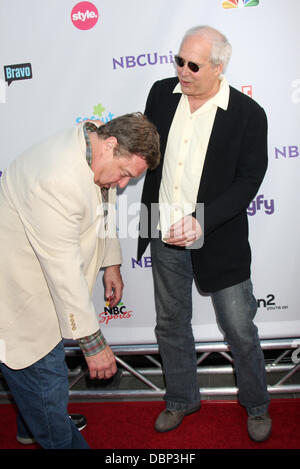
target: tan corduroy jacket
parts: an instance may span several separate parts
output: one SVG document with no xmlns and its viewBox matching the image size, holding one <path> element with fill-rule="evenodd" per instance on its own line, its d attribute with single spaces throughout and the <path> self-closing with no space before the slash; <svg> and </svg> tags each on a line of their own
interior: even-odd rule
<svg viewBox="0 0 300 469">
<path fill-rule="evenodd" d="M 0 181 L 0 360 L 13 369 L 24 368 L 34 363 L 47 354 L 63 338 L 75 339 L 90 335 L 99 329 L 98 321 L 91 297 L 94 284 L 100 267 L 121 264 L 121 252 L 118 239 L 110 234 L 110 238 L 105 238 L 101 190 L 94 184 L 92 172 L 86 161 L 86 146 L 82 125 L 74 129 L 64 131 L 29 149 L 14 161 L 3 174 Z M 115 189 L 109 189 L 109 202 L 113 205 L 116 197 Z"/>
</svg>

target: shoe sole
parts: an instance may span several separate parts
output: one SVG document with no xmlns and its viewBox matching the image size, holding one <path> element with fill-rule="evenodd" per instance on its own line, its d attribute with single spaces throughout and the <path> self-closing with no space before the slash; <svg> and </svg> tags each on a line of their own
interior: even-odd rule
<svg viewBox="0 0 300 469">
<path fill-rule="evenodd" d="M 16 440 L 21 444 L 25 445 L 34 444 L 36 441 L 34 439 L 30 438 L 22 437 L 17 435 Z"/>
<path fill-rule="evenodd" d="M 84 426 L 77 427 L 79 431 L 81 431 L 88 425 L 86 424 L 82 425 Z"/>
</svg>

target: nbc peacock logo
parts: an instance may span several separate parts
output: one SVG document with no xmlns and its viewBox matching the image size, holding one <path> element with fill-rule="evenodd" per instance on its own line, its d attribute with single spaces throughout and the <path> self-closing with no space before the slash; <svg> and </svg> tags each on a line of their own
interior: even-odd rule
<svg viewBox="0 0 300 469">
<path fill-rule="evenodd" d="M 223 1 L 222 5 L 224 9 L 240 8 L 256 6 L 259 4 L 259 0 L 226 0 L 224 1 Z"/>
</svg>

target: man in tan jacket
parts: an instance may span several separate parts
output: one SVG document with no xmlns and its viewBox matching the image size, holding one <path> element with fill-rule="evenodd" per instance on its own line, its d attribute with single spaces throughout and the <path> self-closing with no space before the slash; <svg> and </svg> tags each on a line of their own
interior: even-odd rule
<svg viewBox="0 0 300 469">
<path fill-rule="evenodd" d="M 123 284 L 120 272 L 121 256 L 120 246 L 112 222 L 112 209 L 115 205 L 116 187 L 124 188 L 131 178 L 139 177 L 147 168 L 154 169 L 159 161 L 159 138 L 153 125 L 140 113 L 119 117 L 99 127 L 90 123 L 60 133 L 30 148 L 14 161 L 3 174 L 0 181 L 0 293 L 1 297 L 0 320 L 0 367 L 16 402 L 23 422 L 35 439 L 44 448 L 88 448 L 87 444 L 67 414 L 68 382 L 62 338 L 79 340 L 92 378 L 110 378 L 117 370 L 114 354 L 102 335 L 91 298 L 94 284 L 100 268 L 105 268 L 104 276 L 105 294 L 113 307 L 122 297 Z"/>
</svg>

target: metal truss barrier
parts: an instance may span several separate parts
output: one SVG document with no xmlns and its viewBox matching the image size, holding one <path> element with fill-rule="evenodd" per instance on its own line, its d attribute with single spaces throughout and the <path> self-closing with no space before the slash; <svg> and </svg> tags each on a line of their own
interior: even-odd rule
<svg viewBox="0 0 300 469">
<path fill-rule="evenodd" d="M 156 385 L 152 380 L 158 377 L 162 378 L 163 373 L 160 361 L 154 356 L 159 354 L 158 347 L 155 343 L 150 345 L 124 345 L 111 347 L 115 354 L 121 379 L 128 377 L 136 377 L 137 389 L 132 389 L 132 379 L 130 389 L 103 389 L 77 390 L 73 389 L 88 373 L 87 367 L 70 370 L 69 383 L 69 399 L 101 399 L 110 398 L 115 400 L 122 399 L 140 399 L 149 400 L 164 397 L 165 389 Z M 262 351 L 279 351 L 277 357 L 265 361 L 267 375 L 281 373 L 280 379 L 267 386 L 270 394 L 289 394 L 300 393 L 300 375 L 297 384 L 291 384 L 287 383 L 296 372 L 300 370 L 300 337 L 291 339 L 261 340 Z M 211 343 L 196 343 L 196 350 L 198 358 L 198 366 L 197 371 L 199 375 L 234 375 L 233 361 L 230 355 L 228 346 L 223 342 L 213 342 Z M 201 387 L 201 396 L 236 396 L 239 391 L 236 386 L 221 387 Z M 121 357 L 125 357 L 129 362 L 132 355 L 141 356 L 151 365 L 143 368 L 134 368 Z M 213 353 L 218 353 L 229 364 L 213 366 L 205 366 L 205 360 Z M 65 342 L 66 357 L 82 356 L 82 352 L 76 343 Z M 11 396 L 7 391 L 0 391 L 0 399 L 6 399 Z"/>
<path fill-rule="evenodd" d="M 70 399 L 93 399 L 112 398 L 116 400 L 129 398 L 131 399 L 137 398 L 149 399 L 162 398 L 166 390 L 162 387 L 158 387 L 152 380 L 158 376 L 162 377 L 163 373 L 160 361 L 154 356 L 159 354 L 157 345 L 126 345 L 122 346 L 112 346 L 122 379 L 126 377 L 136 377 L 137 389 L 132 389 L 132 379 L 130 389 L 77 390 L 71 389 L 88 373 L 87 369 L 81 370 L 70 379 L 69 392 Z M 277 357 L 265 361 L 267 375 L 281 373 L 280 380 L 275 380 L 275 384 L 268 385 L 269 394 L 287 393 L 288 394 L 300 392 L 300 375 L 297 384 L 291 384 L 287 383 L 294 374 L 300 370 L 300 339 L 294 338 L 293 339 L 261 340 L 262 351 L 278 351 Z M 210 374 L 234 374 L 233 361 L 230 355 L 228 346 L 223 342 L 214 342 L 212 343 L 196 343 L 196 349 L 198 360 L 198 366 L 197 371 L 199 375 Z M 223 387 L 201 387 L 201 396 L 236 396 L 238 392 L 237 386 Z M 125 357 L 128 361 L 132 355 L 141 355 L 150 363 L 150 367 L 134 368 L 121 357 Z M 220 354 L 229 364 L 219 366 L 205 366 L 205 360 L 213 353 Z M 81 353 L 79 347 L 65 345 L 66 356 L 73 356 Z"/>
</svg>

